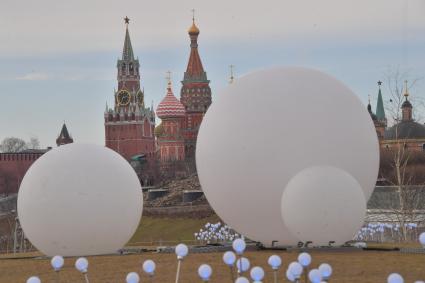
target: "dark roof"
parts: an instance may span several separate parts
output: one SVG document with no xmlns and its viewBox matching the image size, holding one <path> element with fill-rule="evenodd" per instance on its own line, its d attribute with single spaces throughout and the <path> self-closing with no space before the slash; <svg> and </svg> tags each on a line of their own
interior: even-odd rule
<svg viewBox="0 0 425 283">
<path fill-rule="evenodd" d="M 391 127 L 386 130 L 384 135 L 384 139 L 388 140 L 401 139 L 414 139 L 425 138 L 425 126 L 412 120 L 408 121 L 403 121 Z"/>
<path fill-rule="evenodd" d="M 409 100 L 406 99 L 403 103 L 402 106 L 402 108 L 407 107 L 413 108 L 412 107 L 412 105 Z"/>
<path fill-rule="evenodd" d="M 64 123 L 58 138 L 65 139 L 71 139 L 71 138 L 68 131 L 65 123 Z"/>
</svg>

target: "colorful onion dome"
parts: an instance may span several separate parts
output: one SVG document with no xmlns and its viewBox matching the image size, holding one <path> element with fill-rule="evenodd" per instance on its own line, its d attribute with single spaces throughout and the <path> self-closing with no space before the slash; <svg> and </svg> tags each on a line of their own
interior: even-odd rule
<svg viewBox="0 0 425 283">
<path fill-rule="evenodd" d="M 185 115 L 185 109 L 183 105 L 174 95 L 172 91 L 171 82 L 170 80 L 168 83 L 167 92 L 166 96 L 164 98 L 159 104 L 156 111 L 157 116 L 162 119 L 163 118 L 180 117 L 184 117 Z"/>
</svg>

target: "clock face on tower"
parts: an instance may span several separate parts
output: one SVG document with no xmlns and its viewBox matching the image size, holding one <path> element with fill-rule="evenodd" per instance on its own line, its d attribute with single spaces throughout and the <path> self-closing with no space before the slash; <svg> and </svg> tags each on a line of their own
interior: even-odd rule
<svg viewBox="0 0 425 283">
<path fill-rule="evenodd" d="M 128 105 L 130 102 L 130 94 L 129 92 L 125 90 L 120 90 L 117 97 L 118 103 L 119 105 L 124 106 Z"/>
</svg>

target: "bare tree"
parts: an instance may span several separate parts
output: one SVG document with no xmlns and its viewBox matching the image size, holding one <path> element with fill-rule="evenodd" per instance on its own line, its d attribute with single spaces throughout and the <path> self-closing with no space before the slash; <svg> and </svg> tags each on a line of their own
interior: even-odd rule
<svg viewBox="0 0 425 283">
<path fill-rule="evenodd" d="M 31 137 L 29 142 L 27 144 L 27 148 L 30 149 L 40 149 L 40 143 L 38 138 L 36 137 Z"/>
<path fill-rule="evenodd" d="M 393 127 L 394 135 L 392 139 L 391 147 L 381 149 L 381 177 L 385 178 L 389 184 L 395 188 L 395 197 L 390 201 L 387 200 L 389 207 L 389 221 L 396 221 L 400 227 L 399 232 L 403 241 L 408 241 L 408 229 L 406 224 L 417 221 L 418 217 L 418 210 L 420 209 L 422 196 L 421 191 L 416 185 L 423 185 L 423 182 L 419 183 L 416 177 L 418 173 L 415 169 L 415 163 L 416 155 L 414 151 L 410 150 L 406 142 L 405 137 L 400 137 L 401 108 L 404 101 L 405 88 L 402 83 L 406 83 L 407 88 L 413 87 L 419 79 L 414 79 L 407 85 L 407 73 L 402 73 L 397 69 L 396 71 L 387 73 L 386 76 L 389 92 L 390 100 L 386 107 L 392 121 L 394 123 Z M 419 98 L 417 100 L 419 105 Z"/>
<path fill-rule="evenodd" d="M 0 150 L 3 152 L 20 152 L 26 149 L 27 149 L 27 143 L 23 140 L 19 138 L 13 137 L 7 137 L 1 142 L 0 146 Z"/>
</svg>

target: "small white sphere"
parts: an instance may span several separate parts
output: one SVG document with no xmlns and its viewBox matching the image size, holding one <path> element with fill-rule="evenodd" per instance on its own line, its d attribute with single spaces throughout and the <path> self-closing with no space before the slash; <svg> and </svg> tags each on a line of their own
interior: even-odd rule
<svg viewBox="0 0 425 283">
<path fill-rule="evenodd" d="M 129 283 L 138 283 L 140 281 L 140 277 L 139 277 L 138 273 L 134 272 L 131 272 L 127 274 L 126 278 L 126 282 Z"/>
<path fill-rule="evenodd" d="M 27 283 L 41 283 L 41 279 L 40 281 L 39 277 L 33 276 L 29 278 L 28 278 L 26 282 Z"/>
<path fill-rule="evenodd" d="M 55 271 L 58 271 L 63 267 L 64 263 L 64 258 L 62 256 L 58 255 L 56 256 L 54 256 L 51 260 L 51 265 Z"/>
<path fill-rule="evenodd" d="M 176 246 L 175 251 L 176 254 L 179 259 L 181 259 L 185 257 L 186 256 L 187 256 L 189 250 L 188 249 L 187 245 L 183 244 L 180 244 Z"/>
<path fill-rule="evenodd" d="M 295 277 L 289 269 L 287 269 L 286 274 L 287 279 L 292 282 L 293 282 L 295 281 Z"/>
<path fill-rule="evenodd" d="M 232 251 L 228 251 L 223 254 L 223 261 L 226 265 L 231 266 L 233 266 L 236 260 L 236 255 Z"/>
<path fill-rule="evenodd" d="M 330 277 L 332 274 L 332 268 L 329 264 L 325 263 L 323 263 L 318 267 L 320 268 L 318 268 L 321 274 L 322 278 L 326 279 L 330 278 Z"/>
<path fill-rule="evenodd" d="M 255 281 L 261 281 L 264 277 L 265 274 L 263 268 L 256 266 L 257 267 L 253 267 L 250 272 L 251 279 Z"/>
<path fill-rule="evenodd" d="M 320 283 L 322 279 L 322 277 L 320 271 L 317 269 L 313 269 L 309 272 L 308 277 L 310 281 L 310 282 L 315 283 Z"/>
<path fill-rule="evenodd" d="M 388 276 L 387 281 L 389 283 L 404 283 L 404 279 L 403 278 L 400 274 L 396 273 L 393 273 Z"/>
<path fill-rule="evenodd" d="M 246 247 L 246 244 L 244 240 L 239 238 L 239 239 L 234 240 L 232 244 L 233 249 L 234 249 L 237 254 L 242 254 L 244 251 Z"/>
<path fill-rule="evenodd" d="M 236 283 L 249 283 L 249 280 L 245 277 L 240 277 L 236 279 L 235 282 Z"/>
<path fill-rule="evenodd" d="M 295 278 L 299 278 L 301 275 L 303 271 L 303 268 L 301 264 L 297 262 L 293 262 L 288 266 L 288 270 L 293 274 Z"/>
<path fill-rule="evenodd" d="M 124 158 L 114 151 L 106 147 L 97 145 L 72 143 L 55 148 L 47 152 L 34 162 L 26 173 L 20 186 L 17 202 L 17 207 L 19 219 L 25 234 L 33 245 L 44 254 L 51 256 L 59 254 L 63 256 L 79 256 L 114 253 L 126 244 L 137 228 L 142 214 L 143 202 L 143 196 L 139 180 L 134 170 Z"/>
<path fill-rule="evenodd" d="M 241 257 L 243 258 L 238 259 L 236 263 L 236 265 L 237 269 L 241 272 L 246 272 L 250 267 L 250 261 L 245 257 Z"/>
<path fill-rule="evenodd" d="M 202 264 L 198 269 L 198 274 L 201 279 L 205 281 L 209 280 L 212 274 L 212 268 L 207 264 Z"/>
<path fill-rule="evenodd" d="M 268 258 L 268 264 L 273 268 L 271 269 L 278 270 L 282 263 L 281 257 L 277 255 L 273 255 Z"/>
<path fill-rule="evenodd" d="M 153 275 L 155 270 L 156 266 L 155 262 L 152 260 L 145 260 L 143 264 L 143 268 L 144 272 L 150 275 Z"/>
<path fill-rule="evenodd" d="M 312 261 L 311 255 L 305 252 L 301 253 L 300 253 L 298 257 L 298 262 L 304 267 L 308 267 L 311 263 L 311 259 Z"/>
<path fill-rule="evenodd" d="M 80 258 L 78 258 L 75 263 L 75 268 L 79 271 L 83 273 L 86 273 L 88 270 L 88 260 L 86 258 L 82 257 Z"/>
<path fill-rule="evenodd" d="M 424 248 L 425 248 L 425 232 L 424 232 L 422 233 L 421 233 L 419 237 L 419 241 Z"/>
</svg>

